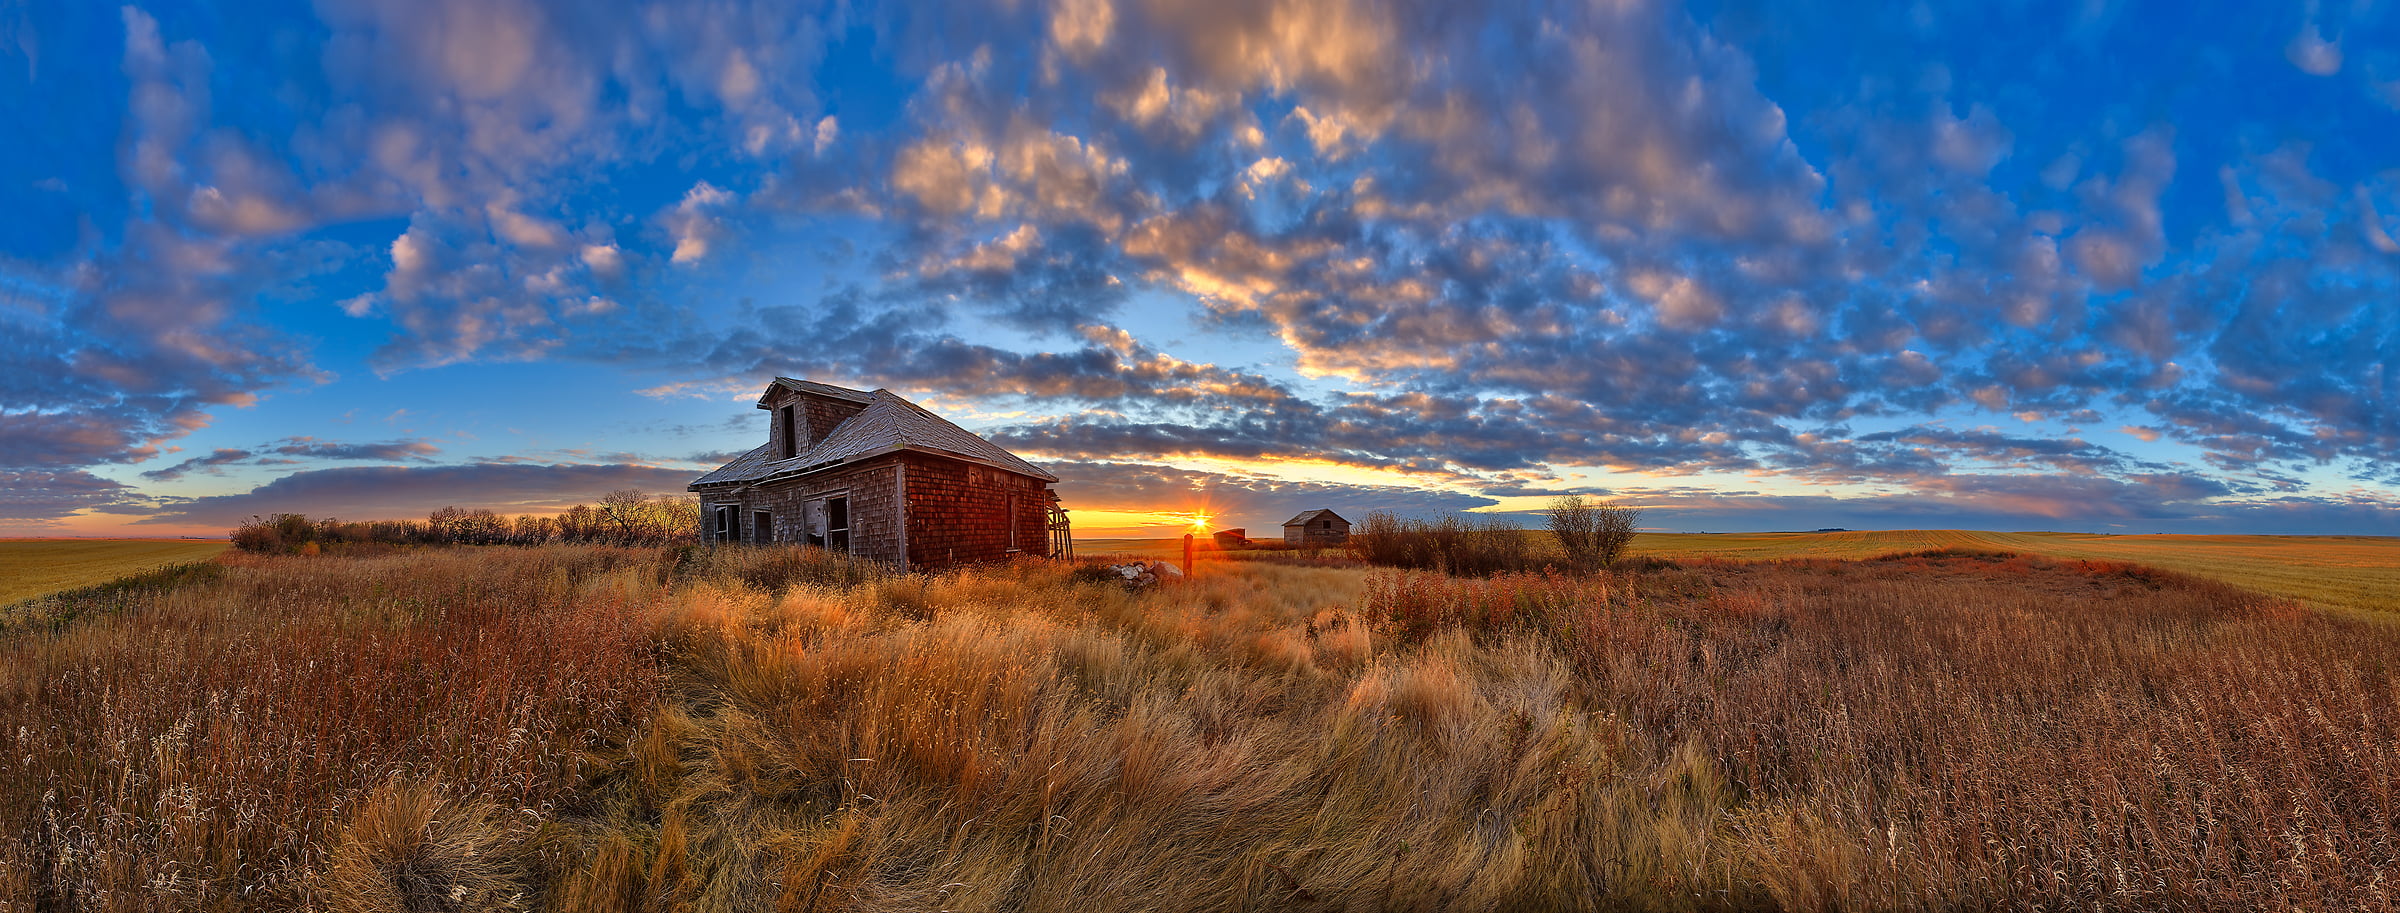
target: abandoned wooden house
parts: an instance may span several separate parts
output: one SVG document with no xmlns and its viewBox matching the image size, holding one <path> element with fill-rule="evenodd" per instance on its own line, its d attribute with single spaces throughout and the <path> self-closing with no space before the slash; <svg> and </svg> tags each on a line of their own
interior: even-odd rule
<svg viewBox="0 0 2400 913">
<path fill-rule="evenodd" d="M 1282 525 L 1286 544 L 1293 547 L 1335 545 L 1345 544 L 1350 534 L 1351 523 L 1328 508 L 1302 512 Z"/>
<path fill-rule="evenodd" d="M 1025 556 L 1069 555 L 1072 543 L 1065 512 L 1049 487 L 1057 477 L 887 390 L 864 391 L 777 376 L 755 404 L 769 414 L 767 442 L 690 483 L 701 502 L 701 539 L 712 542 L 807 543 L 915 570 Z"/>
</svg>

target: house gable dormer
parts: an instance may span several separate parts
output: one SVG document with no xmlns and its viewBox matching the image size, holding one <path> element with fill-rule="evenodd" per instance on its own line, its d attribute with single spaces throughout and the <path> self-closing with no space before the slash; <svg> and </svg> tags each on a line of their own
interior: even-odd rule
<svg viewBox="0 0 2400 913">
<path fill-rule="evenodd" d="M 873 399 L 869 393 L 831 385 L 778 377 L 761 396 L 755 407 L 768 412 L 769 461 L 782 461 L 804 456 L 825 439 L 844 421 L 864 410 Z"/>
</svg>

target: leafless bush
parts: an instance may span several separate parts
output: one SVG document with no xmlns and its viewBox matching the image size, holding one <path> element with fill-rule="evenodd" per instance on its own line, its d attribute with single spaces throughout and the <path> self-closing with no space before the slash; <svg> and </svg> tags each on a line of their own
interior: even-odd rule
<svg viewBox="0 0 2400 913">
<path fill-rule="evenodd" d="M 1601 567 L 1612 567 L 1621 559 L 1634 539 L 1642 513 L 1640 509 L 1613 502 L 1604 502 L 1595 508 L 1598 518 L 1595 553 Z"/>
<path fill-rule="evenodd" d="M 1623 556 L 1637 531 L 1641 510 L 1610 501 L 1590 501 L 1579 495 L 1568 495 L 1555 499 L 1546 511 L 1548 526 L 1566 554 L 1571 565 L 1583 571 L 1612 567 Z"/>
</svg>

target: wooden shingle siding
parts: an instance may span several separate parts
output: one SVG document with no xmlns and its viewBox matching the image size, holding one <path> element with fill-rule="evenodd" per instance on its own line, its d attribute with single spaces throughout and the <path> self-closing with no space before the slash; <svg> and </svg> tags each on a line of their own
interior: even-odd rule
<svg viewBox="0 0 2400 913">
<path fill-rule="evenodd" d="M 1051 550 L 1046 530 L 1048 499 L 1044 482 L 992 468 L 924 454 L 905 453 L 908 558 L 913 566 L 932 567 L 1005 559 L 1021 555 L 1047 556 Z M 1016 549 L 1009 548 L 1011 525 L 1015 528 Z M 1011 515 L 1012 492 L 1015 511 Z"/>
<path fill-rule="evenodd" d="M 774 387 L 761 401 L 772 417 L 787 405 L 796 407 L 793 429 L 798 439 L 792 448 L 794 452 L 804 452 L 825 438 L 842 421 L 864 410 L 864 405 L 804 394 L 787 388 Z M 782 428 L 779 422 L 770 426 L 770 442 L 775 448 L 774 455 L 779 457 L 783 451 Z"/>
<path fill-rule="evenodd" d="M 711 512 L 717 505 L 734 504 L 743 523 L 738 542 L 756 543 L 747 521 L 755 510 L 771 511 L 775 542 L 796 544 L 805 540 L 805 504 L 817 498 L 844 497 L 849 498 L 850 535 L 849 554 L 896 565 L 905 559 L 901 543 L 897 459 L 886 457 L 823 473 L 743 489 L 735 486 L 700 492 L 703 514 L 702 540 L 707 541 L 715 526 Z"/>
</svg>

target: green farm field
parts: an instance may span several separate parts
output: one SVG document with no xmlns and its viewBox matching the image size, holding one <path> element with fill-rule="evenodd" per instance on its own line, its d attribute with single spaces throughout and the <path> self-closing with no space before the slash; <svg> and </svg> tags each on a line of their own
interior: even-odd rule
<svg viewBox="0 0 2400 913">
<path fill-rule="evenodd" d="M 0 606 L 64 590 L 104 583 L 164 565 L 202 561 L 215 557 L 229 547 L 223 540 L 111 539 L 0 539 Z"/>
</svg>

